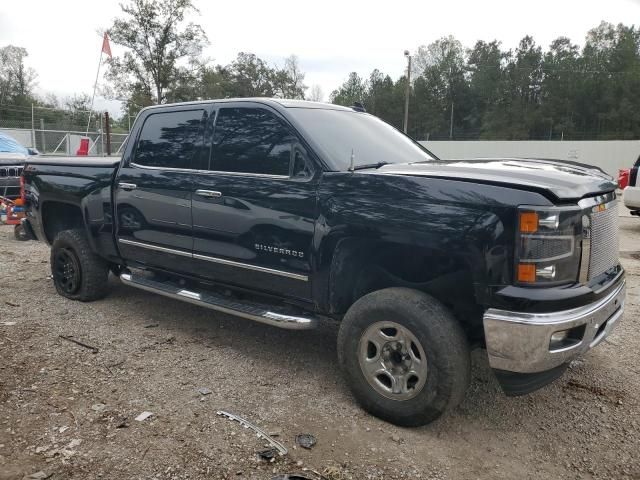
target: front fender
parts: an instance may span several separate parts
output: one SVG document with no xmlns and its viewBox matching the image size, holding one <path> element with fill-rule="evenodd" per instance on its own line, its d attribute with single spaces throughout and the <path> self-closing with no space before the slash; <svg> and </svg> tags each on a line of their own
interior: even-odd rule
<svg viewBox="0 0 640 480">
<path fill-rule="evenodd" d="M 457 259 L 471 273 L 477 303 L 485 304 L 493 286 L 510 284 L 512 278 L 515 235 L 516 207 L 521 203 L 548 205 L 548 200 L 536 193 L 495 186 L 433 178 L 351 173 L 324 174 L 319 190 L 319 217 L 314 243 L 317 276 L 314 280 L 314 297 L 320 299 L 319 309 L 329 308 L 331 301 L 331 280 L 332 265 L 345 239 L 359 239 L 363 242 L 378 242 L 384 245 L 405 246 L 408 253 L 411 248 L 425 249 L 436 260 L 443 258 Z"/>
</svg>

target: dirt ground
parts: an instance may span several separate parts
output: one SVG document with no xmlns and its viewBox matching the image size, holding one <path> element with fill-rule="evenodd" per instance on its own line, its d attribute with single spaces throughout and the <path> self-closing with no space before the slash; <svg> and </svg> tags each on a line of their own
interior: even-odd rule
<svg viewBox="0 0 640 480">
<path fill-rule="evenodd" d="M 472 382 L 461 407 L 427 428 L 401 429 L 365 414 L 354 402 L 338 371 L 335 348 L 337 328 L 330 324 L 311 332 L 284 331 L 221 314 L 126 287 L 111 277 L 112 292 L 106 299 L 93 303 L 72 302 L 57 295 L 49 278 L 48 249 L 43 243 L 14 241 L 11 228 L 0 226 L 0 478 L 101 479 L 271 479 L 277 474 L 313 469 L 329 479 L 545 479 L 578 478 L 640 479 L 640 340 L 640 220 L 625 213 L 621 219 L 621 256 L 628 278 L 627 310 L 623 321 L 609 339 L 573 365 L 564 377 L 550 386 L 526 397 L 506 398 L 490 372 L 483 350 L 475 351 Z M 270 464 L 256 458 L 265 443 L 236 423 L 215 414 L 222 409 L 241 415 L 272 434 L 289 448 L 289 455 Z M 294 437 L 303 432 L 317 436 L 317 445 L 311 451 L 295 447 Z M 98 349 L 97 353 L 60 337 L 68 336 Z M 140 422 L 133 419 L 146 410 L 154 415 Z"/>
</svg>

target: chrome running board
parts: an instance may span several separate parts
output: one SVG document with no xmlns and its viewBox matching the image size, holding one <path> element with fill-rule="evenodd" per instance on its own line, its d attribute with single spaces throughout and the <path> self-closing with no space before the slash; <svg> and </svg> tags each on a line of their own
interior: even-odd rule
<svg viewBox="0 0 640 480">
<path fill-rule="evenodd" d="M 277 311 L 277 307 L 262 307 L 244 304 L 211 292 L 198 292 L 186 289 L 167 283 L 161 282 L 128 272 L 120 273 L 120 279 L 124 284 L 171 298 L 187 302 L 221 312 L 281 328 L 293 330 L 306 330 L 316 328 L 318 319 L 311 317 L 303 317 Z"/>
</svg>

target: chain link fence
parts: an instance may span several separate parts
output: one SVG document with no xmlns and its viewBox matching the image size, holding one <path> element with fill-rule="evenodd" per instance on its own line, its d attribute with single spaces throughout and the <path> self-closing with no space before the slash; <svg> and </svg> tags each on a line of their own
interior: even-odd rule
<svg viewBox="0 0 640 480">
<path fill-rule="evenodd" d="M 35 148 L 42 154 L 53 155 L 75 155 L 80 146 L 81 139 L 89 138 L 89 155 L 107 156 L 107 138 L 105 116 L 99 113 L 82 110 L 73 110 L 43 107 L 33 105 L 28 107 L 0 105 L 0 131 L 9 135 L 25 146 Z M 126 139 L 133 118 L 125 118 L 118 121 L 110 121 L 111 155 L 119 154 Z"/>
</svg>

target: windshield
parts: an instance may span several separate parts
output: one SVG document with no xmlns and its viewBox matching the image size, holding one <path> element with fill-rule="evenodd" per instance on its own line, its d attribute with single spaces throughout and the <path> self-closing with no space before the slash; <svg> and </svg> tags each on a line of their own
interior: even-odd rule
<svg viewBox="0 0 640 480">
<path fill-rule="evenodd" d="M 393 127 L 376 117 L 369 114 L 352 111 L 325 109 L 290 108 L 289 112 L 310 134 L 313 140 L 338 170 L 347 170 L 350 165 L 352 151 L 354 156 L 354 166 L 384 163 L 408 163 L 435 160 L 433 156 L 416 142 L 401 133 Z"/>
</svg>

